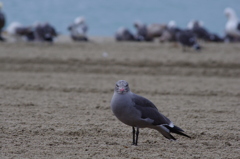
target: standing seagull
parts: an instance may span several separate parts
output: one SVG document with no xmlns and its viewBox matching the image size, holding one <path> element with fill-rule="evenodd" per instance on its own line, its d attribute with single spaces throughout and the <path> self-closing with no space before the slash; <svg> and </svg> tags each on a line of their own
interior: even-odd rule
<svg viewBox="0 0 240 159">
<path fill-rule="evenodd" d="M 129 86 L 127 82 L 123 80 L 119 80 L 116 84 L 113 96 L 111 102 L 111 108 L 114 114 L 119 120 L 127 125 L 132 126 L 133 140 L 133 145 L 137 145 L 138 142 L 139 128 L 149 128 L 154 129 L 158 131 L 165 137 L 168 139 L 173 140 L 177 140 L 169 133 L 174 133 L 185 136 L 189 138 L 191 138 L 191 137 L 183 133 L 184 131 L 180 128 L 174 125 L 168 118 L 161 114 L 153 103 L 147 99 L 131 92 Z M 135 126 L 137 129 L 137 131 L 135 131 Z M 136 134 L 136 139 L 135 137 Z"/>
<path fill-rule="evenodd" d="M 240 39 L 240 22 L 235 12 L 232 8 L 227 8 L 224 10 L 224 14 L 227 16 L 228 20 L 225 27 L 226 36 L 233 41 L 239 41 Z"/>
<path fill-rule="evenodd" d="M 71 37 L 74 41 L 88 41 L 87 34 L 86 36 L 88 29 L 88 25 L 87 25 L 84 17 L 77 17 L 74 21 L 74 23 L 69 26 L 68 29 L 70 31 Z"/>
</svg>

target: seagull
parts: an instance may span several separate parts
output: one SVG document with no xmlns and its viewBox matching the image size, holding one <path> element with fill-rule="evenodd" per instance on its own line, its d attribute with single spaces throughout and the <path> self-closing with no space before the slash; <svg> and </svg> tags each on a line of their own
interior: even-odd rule
<svg viewBox="0 0 240 159">
<path fill-rule="evenodd" d="M 77 17 L 74 21 L 74 23 L 69 26 L 68 29 L 70 31 L 71 37 L 74 41 L 88 41 L 87 34 L 86 36 L 88 29 L 88 25 L 87 25 L 84 17 L 80 16 L 81 17 Z"/>
<path fill-rule="evenodd" d="M 136 36 L 138 39 L 141 39 L 141 41 L 150 41 L 154 40 L 152 38 L 148 36 L 148 29 L 147 25 L 143 23 L 140 21 L 135 21 L 134 24 L 133 24 L 136 30 L 137 31 Z"/>
<path fill-rule="evenodd" d="M 120 27 L 117 31 L 115 35 L 115 39 L 118 41 L 137 41 L 137 37 L 136 39 L 135 37 L 130 31 L 130 30 L 124 27 Z"/>
<path fill-rule="evenodd" d="M 201 46 L 198 44 L 197 39 L 193 32 L 188 30 L 183 30 L 179 32 L 178 32 L 176 36 L 177 40 L 183 47 L 183 51 L 185 51 L 185 47 L 192 47 L 196 50 L 198 51 L 201 50 Z"/>
<path fill-rule="evenodd" d="M 135 94 L 131 91 L 128 83 L 124 80 L 120 80 L 116 83 L 113 96 L 111 102 L 111 108 L 115 116 L 123 123 L 132 127 L 132 131 L 133 139 L 132 145 L 138 145 L 139 128 L 149 128 L 154 129 L 161 133 L 164 137 L 170 140 L 177 140 L 169 133 L 175 133 L 186 137 L 191 138 L 191 137 L 183 133 L 184 131 L 180 128 L 176 126 L 166 117 L 160 113 L 155 105 L 149 100 L 139 95 Z"/>
<path fill-rule="evenodd" d="M 207 30 L 203 25 L 203 22 L 201 21 L 197 21 L 197 20 L 195 21 L 190 21 L 188 24 L 188 29 L 192 31 L 196 36 L 197 38 L 202 39 L 207 41 L 209 39 L 210 35 L 210 34 Z"/>
<path fill-rule="evenodd" d="M 227 8 L 224 10 L 224 14 L 227 16 L 228 20 L 226 24 L 225 29 L 226 35 L 231 37 L 235 39 L 239 39 L 240 37 L 240 22 L 235 12 L 232 8 Z"/>
<path fill-rule="evenodd" d="M 194 34 L 195 34 L 198 39 L 201 39 L 205 41 L 218 42 L 223 42 L 223 38 L 222 38 L 218 35 L 216 33 L 212 33 L 207 30 L 203 25 L 203 22 L 202 21 L 194 20 L 195 21 L 190 21 L 187 26 L 187 29 L 193 33 Z"/>
</svg>

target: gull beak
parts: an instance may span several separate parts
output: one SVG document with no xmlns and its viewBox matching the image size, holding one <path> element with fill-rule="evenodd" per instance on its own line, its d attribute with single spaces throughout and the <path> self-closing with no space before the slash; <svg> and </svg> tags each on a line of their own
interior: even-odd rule
<svg viewBox="0 0 240 159">
<path fill-rule="evenodd" d="M 120 92 L 124 92 L 125 89 L 124 88 L 120 88 L 119 90 Z"/>
</svg>

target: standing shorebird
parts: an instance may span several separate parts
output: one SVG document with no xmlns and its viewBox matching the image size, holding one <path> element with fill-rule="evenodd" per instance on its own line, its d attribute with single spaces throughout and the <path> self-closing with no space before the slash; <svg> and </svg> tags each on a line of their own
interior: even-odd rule
<svg viewBox="0 0 240 159">
<path fill-rule="evenodd" d="M 229 37 L 229 40 L 236 41 L 240 41 L 240 22 L 238 17 L 237 16 L 236 12 L 231 8 L 227 8 L 224 10 L 224 14 L 227 16 L 228 20 L 225 27 L 225 32 L 228 39 Z"/>
<path fill-rule="evenodd" d="M 149 128 L 154 129 L 158 131 L 165 137 L 168 139 L 173 140 L 177 140 L 169 133 L 174 133 L 185 136 L 186 137 L 191 138 L 191 137 L 183 133 L 184 131 L 180 128 L 174 125 L 168 118 L 161 114 L 153 103 L 147 99 L 132 92 L 130 90 L 129 86 L 127 82 L 123 80 L 119 80 L 116 84 L 113 96 L 111 102 L 111 108 L 115 116 L 122 122 L 132 127 L 133 141 L 132 145 L 137 145 L 138 143 L 139 128 Z M 137 131 L 134 131 L 136 127 Z"/>
</svg>

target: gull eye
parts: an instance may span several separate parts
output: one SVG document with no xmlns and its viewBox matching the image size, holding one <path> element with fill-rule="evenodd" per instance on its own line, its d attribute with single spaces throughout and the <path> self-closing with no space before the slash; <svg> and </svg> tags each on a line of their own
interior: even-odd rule
<svg viewBox="0 0 240 159">
<path fill-rule="evenodd" d="M 116 87 L 120 87 L 117 85 L 116 83 Z"/>
</svg>

